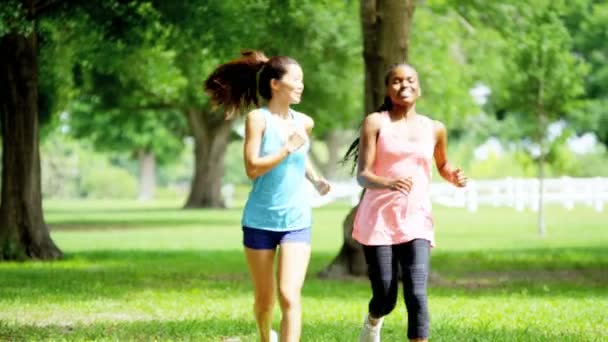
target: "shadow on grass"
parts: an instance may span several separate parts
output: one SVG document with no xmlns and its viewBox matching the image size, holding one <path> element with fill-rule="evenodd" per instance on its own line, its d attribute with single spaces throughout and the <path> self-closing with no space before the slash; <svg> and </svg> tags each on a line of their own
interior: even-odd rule
<svg viewBox="0 0 608 342">
<path fill-rule="evenodd" d="M 102 297 L 117 298 L 146 290 L 176 291 L 196 289 L 204 289 L 225 296 L 227 292 L 252 293 L 245 260 L 242 251 L 111 251 L 69 253 L 64 260 L 51 263 L 0 263 L 0 300 L 11 299 L 36 302 L 40 299 L 59 301 L 85 300 Z M 430 280 L 430 294 L 441 296 L 466 295 L 481 296 L 525 293 L 532 296 L 556 296 L 571 297 L 608 296 L 608 248 L 562 248 L 558 249 L 546 249 L 475 252 L 448 252 L 434 253 L 432 258 L 433 270 Z M 351 298 L 355 296 L 368 297 L 369 293 L 367 279 L 320 280 L 313 275 L 329 262 L 335 255 L 326 253 L 314 253 L 303 296 L 315 298 Z"/>
<path fill-rule="evenodd" d="M 222 226 L 232 226 L 239 227 L 239 220 L 229 217 L 225 219 L 219 218 L 214 219 L 189 217 L 179 218 L 164 218 L 139 218 L 132 220 L 122 218 L 110 219 L 103 221 L 96 218 L 89 221 L 85 219 L 55 220 L 50 224 L 51 230 L 58 231 L 64 231 L 68 230 L 73 231 L 80 230 L 84 231 L 89 230 L 127 230 L 151 228 L 172 228 L 188 226 L 204 227 L 209 225 Z"/>
<path fill-rule="evenodd" d="M 47 325 L 43 326 L 0 323 L 0 340 L 116 340 L 143 341 L 160 340 L 223 341 L 225 342 L 250 341 L 257 341 L 253 319 L 245 320 L 206 319 L 171 320 L 102 322 L 88 325 L 80 324 Z M 586 330 L 581 334 L 556 331 L 548 331 L 539 327 L 529 326 L 522 329 L 469 327 L 459 323 L 439 322 L 431 326 L 431 337 L 433 341 L 597 341 L 601 338 Z M 302 341 L 357 341 L 360 324 L 350 319 L 337 319 L 333 321 L 313 322 L 304 320 L 303 326 Z M 405 322 L 398 324 L 386 324 L 382 331 L 383 340 L 392 341 L 405 341 Z"/>
<path fill-rule="evenodd" d="M 94 229 L 98 230 L 119 229 L 131 229 L 164 227 L 197 226 L 203 227 L 208 225 L 225 226 L 240 226 L 241 212 L 234 209 L 227 210 L 205 209 L 190 209 L 184 210 L 177 208 L 113 208 L 108 210 L 100 209 L 76 209 L 72 211 L 63 209 L 48 210 L 45 214 L 49 217 L 48 222 L 53 230 L 81 230 Z"/>
</svg>

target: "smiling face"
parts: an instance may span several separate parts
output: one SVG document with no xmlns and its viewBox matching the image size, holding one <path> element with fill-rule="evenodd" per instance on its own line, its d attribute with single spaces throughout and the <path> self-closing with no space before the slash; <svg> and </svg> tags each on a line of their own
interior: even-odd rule
<svg viewBox="0 0 608 342">
<path fill-rule="evenodd" d="M 274 79 L 271 81 L 272 95 L 273 98 L 280 98 L 291 104 L 296 104 L 300 102 L 304 87 L 303 80 L 303 72 L 301 68 L 298 64 L 288 64 L 285 68 L 285 74 L 279 79 Z"/>
<path fill-rule="evenodd" d="M 390 73 L 387 79 L 387 95 L 393 104 L 399 106 L 407 106 L 413 104 L 420 95 L 420 85 L 419 85 L 417 72 L 411 66 L 405 65 L 397 65 Z"/>
</svg>

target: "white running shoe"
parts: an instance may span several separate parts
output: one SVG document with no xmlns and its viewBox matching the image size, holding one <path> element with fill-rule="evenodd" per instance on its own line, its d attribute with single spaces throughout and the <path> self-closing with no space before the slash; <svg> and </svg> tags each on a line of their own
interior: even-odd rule
<svg viewBox="0 0 608 342">
<path fill-rule="evenodd" d="M 369 320 L 369 315 L 366 315 L 361 332 L 360 331 L 359 342 L 381 342 L 380 336 L 380 332 L 383 322 L 383 318 L 379 319 L 376 325 L 372 325 Z"/>
<path fill-rule="evenodd" d="M 269 341 L 272 342 L 278 342 L 279 340 L 277 332 L 273 330 L 270 331 L 270 336 Z"/>
</svg>

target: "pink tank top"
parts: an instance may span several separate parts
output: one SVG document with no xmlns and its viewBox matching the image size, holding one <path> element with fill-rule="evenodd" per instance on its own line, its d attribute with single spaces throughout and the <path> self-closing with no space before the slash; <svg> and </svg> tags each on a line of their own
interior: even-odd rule
<svg viewBox="0 0 608 342">
<path fill-rule="evenodd" d="M 373 168 L 376 175 L 389 178 L 412 177 L 413 184 L 410 193 L 406 195 L 399 191 L 387 189 L 367 189 L 361 201 L 354 221 L 353 238 L 364 245 L 390 245 L 403 243 L 416 239 L 427 239 L 434 247 L 434 231 L 431 211 L 430 188 L 433 157 L 435 142 L 434 123 L 430 118 L 420 115 L 415 116 L 416 123 L 421 128 L 414 140 L 407 139 L 395 129 L 391 129 L 391 120 L 388 112 L 382 112 L 382 121 L 377 138 L 376 155 Z"/>
</svg>

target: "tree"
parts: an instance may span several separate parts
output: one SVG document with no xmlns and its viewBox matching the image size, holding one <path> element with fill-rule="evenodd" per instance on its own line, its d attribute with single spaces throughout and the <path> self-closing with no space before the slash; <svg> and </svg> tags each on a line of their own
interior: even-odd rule
<svg viewBox="0 0 608 342">
<path fill-rule="evenodd" d="M 566 21 L 572 36 L 574 53 L 583 57 L 591 69 L 584 79 L 585 83 L 585 96 L 573 112 L 572 122 L 579 132 L 591 131 L 595 133 L 599 140 L 608 148 L 608 88 L 604 85 L 608 84 L 608 49 L 605 43 L 608 39 L 608 33 L 605 28 L 608 21 L 608 3 L 600 1 L 581 0 L 578 6 L 570 6 L 570 13 Z"/>
<path fill-rule="evenodd" d="M 48 227 L 45 223 L 42 209 L 39 143 L 39 74 L 37 24 L 37 17 L 41 12 L 44 1 L 22 0 L 24 1 L 11 1 L 0 9 L 2 24 L 0 34 L 0 48 L 3 52 L 0 56 L 0 111 L 3 147 L 2 174 L 2 189 L 0 209 L 0 260 L 7 260 L 33 258 L 38 259 L 56 259 L 63 255 L 51 238 Z"/>
<path fill-rule="evenodd" d="M 562 19 L 567 4 L 560 1 L 540 1 L 532 5 L 519 5 L 521 19 L 509 32 L 507 38 L 511 43 L 512 64 L 505 82 L 507 90 L 511 95 L 506 103 L 507 108 L 521 118 L 521 127 L 529 132 L 538 147 L 539 210 L 538 215 L 538 227 L 539 235 L 544 236 L 546 232 L 543 205 L 545 166 L 547 152 L 547 126 L 551 119 L 567 117 L 569 113 L 567 109 L 570 102 L 583 93 L 583 78 L 585 71 L 584 66 L 572 53 L 572 44 L 571 37 Z"/>
<path fill-rule="evenodd" d="M 359 9 L 357 2 L 351 1 L 290 1 L 275 9 L 278 22 L 272 25 L 272 31 L 279 32 L 282 37 L 264 47 L 274 52 L 295 57 L 302 65 L 305 75 L 305 88 L 303 101 L 296 108 L 312 116 L 315 120 L 314 139 L 324 143 L 326 153 L 316 148 L 311 149 L 310 156 L 313 162 L 329 180 L 337 174 L 343 148 L 352 138 L 352 126 L 359 121 L 363 110 L 363 102 L 361 96 L 363 89 L 363 64 L 361 58 L 362 47 L 359 21 L 357 20 Z M 306 49 L 295 43 L 301 39 L 307 41 Z"/>
<path fill-rule="evenodd" d="M 116 24 L 115 19 L 118 12 L 125 17 L 137 17 L 135 1 L 125 4 L 113 1 L 106 1 L 102 3 L 71 1 L 11 0 L 4 2 L 0 10 L 0 47 L 3 52 L 0 58 L 0 114 L 2 125 L 3 155 L 2 194 L 0 208 L 0 259 L 5 260 L 33 258 L 38 259 L 55 259 L 61 257 L 62 253 L 52 240 L 43 216 L 40 179 L 39 128 L 39 116 L 44 108 L 49 115 L 58 108 L 50 108 L 48 101 L 58 103 L 62 102 L 47 96 L 40 97 L 40 86 L 49 86 L 49 79 L 45 77 L 41 79 L 39 58 L 52 36 L 43 30 L 43 22 L 51 26 L 59 22 L 66 26 L 72 18 L 84 12 L 96 14 L 91 24 L 103 28 L 108 35 L 117 34 L 114 26 L 108 27 L 107 23 Z"/>
<path fill-rule="evenodd" d="M 544 236 L 546 231 L 543 204 L 545 168 L 548 152 L 547 127 L 550 122 L 559 119 L 567 119 L 572 117 L 572 105 L 579 96 L 583 94 L 583 82 L 586 69 L 584 62 L 573 54 L 573 43 L 565 21 L 570 5 L 562 1 L 537 0 L 531 3 L 509 3 L 503 4 L 485 13 L 493 13 L 487 23 L 500 34 L 505 43 L 502 50 L 504 69 L 499 75 L 491 101 L 496 108 L 503 108 L 506 123 L 511 122 L 516 129 L 507 130 L 521 139 L 527 137 L 532 144 L 532 150 L 538 166 L 539 191 L 538 202 L 538 227 L 539 235 Z M 496 16 L 502 16 L 502 20 L 495 20 Z"/>
<path fill-rule="evenodd" d="M 413 0 L 398 1 L 382 0 L 361 0 L 360 9 L 363 37 L 363 54 L 365 65 L 365 107 L 366 113 L 372 112 L 383 102 L 385 92 L 384 75 L 389 66 L 394 63 L 407 62 L 410 31 L 415 5 Z M 367 270 L 361 246 L 351 236 L 357 207 L 353 207 L 343 222 L 344 241 L 343 246 L 336 257 L 328 267 L 321 272 L 320 276 L 327 277 L 337 277 L 347 275 L 364 275 Z"/>
<path fill-rule="evenodd" d="M 175 97 L 187 83 L 173 62 L 176 54 L 166 48 L 167 31 L 159 24 L 159 15 L 149 4 L 144 3 L 138 9 L 147 19 L 146 24 L 136 26 L 128 30 L 128 38 L 116 40 L 102 40 L 101 33 L 87 28 L 87 20 L 81 20 L 71 32 L 64 32 L 66 44 L 73 44 L 76 55 L 72 63 L 74 71 L 74 98 L 70 105 L 68 122 L 71 134 L 77 138 L 90 140 L 98 151 L 125 152 L 139 161 L 139 200 L 150 200 L 153 196 L 156 183 L 156 163 L 162 164 L 173 160 L 183 148 L 183 139 L 187 132 L 187 124 L 173 102 Z"/>
<path fill-rule="evenodd" d="M 167 96 L 160 97 L 149 92 L 130 98 L 147 100 L 149 104 L 160 103 L 182 115 L 194 142 L 194 167 L 190 193 L 184 207 L 222 207 L 224 203 L 220 192 L 224 170 L 224 156 L 232 134 L 233 120 L 226 120 L 220 109 L 213 108 L 201 90 L 202 84 L 213 68 L 220 63 L 237 57 L 240 50 L 250 48 L 263 50 L 269 55 L 289 55 L 301 62 L 306 74 L 306 99 L 299 109 L 315 117 L 317 124 L 316 133 L 323 135 L 326 127 L 348 121 L 357 114 L 357 95 L 352 92 L 352 75 L 358 75 L 353 57 L 359 50 L 353 42 L 357 37 L 350 15 L 350 10 L 344 11 L 348 3 L 331 1 L 263 1 L 243 3 L 239 1 L 191 2 L 172 3 L 157 1 L 151 3 L 158 14 L 158 25 L 163 28 L 160 38 L 154 40 L 154 47 L 170 57 L 167 63 L 176 70 L 174 79 L 182 79 L 183 83 Z M 106 70 L 114 78 L 132 80 L 129 84 L 130 89 L 148 89 L 156 82 L 147 82 L 139 76 L 142 72 L 119 72 L 118 68 Z M 102 100 L 115 110 L 121 109 L 118 103 Z M 160 59 L 154 59 L 149 69 L 156 69 L 155 63 Z M 307 49 L 302 49 L 301 40 L 307 41 Z M 129 94 L 129 89 L 118 94 L 122 97 Z M 141 46 L 136 41 L 133 46 Z"/>
</svg>

